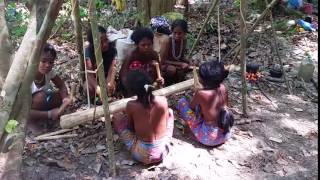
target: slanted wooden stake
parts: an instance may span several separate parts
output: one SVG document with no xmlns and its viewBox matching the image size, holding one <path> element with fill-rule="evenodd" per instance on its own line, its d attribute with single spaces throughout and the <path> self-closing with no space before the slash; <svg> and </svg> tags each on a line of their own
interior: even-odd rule
<svg viewBox="0 0 320 180">
<path fill-rule="evenodd" d="M 283 66 L 283 64 L 279 51 L 279 49 L 277 41 L 277 37 L 275 31 L 274 25 L 273 22 L 273 18 L 271 10 L 269 10 L 269 13 L 271 24 L 272 37 L 274 45 L 274 50 L 275 48 L 276 52 L 279 62 L 280 65 L 283 73 L 283 77 L 285 81 L 287 88 L 289 94 L 293 94 L 292 93 L 289 82 L 288 81 L 287 76 L 285 70 Z M 265 0 L 266 5 L 268 4 L 267 0 Z"/>
<path fill-rule="evenodd" d="M 98 33 L 98 29 L 96 21 L 96 8 L 95 6 L 96 2 L 95 0 L 91 0 L 88 2 L 89 16 L 92 31 L 92 35 L 94 43 L 96 61 L 98 65 L 97 68 L 98 72 L 97 72 L 99 80 L 99 84 L 101 88 L 101 96 L 102 98 L 105 121 L 106 131 L 107 143 L 109 162 L 109 166 L 111 174 L 114 178 L 116 175 L 116 168 L 114 155 L 113 136 L 111 124 L 111 120 L 108 101 L 107 90 L 105 75 L 103 65 L 100 43 L 100 33 Z"/>
<path fill-rule="evenodd" d="M 241 66 L 242 78 L 241 76 L 242 82 L 242 100 L 243 114 L 246 118 L 248 116 L 247 111 L 247 91 L 246 72 L 246 46 L 247 42 L 245 29 L 246 9 L 246 0 L 241 0 L 240 3 L 240 14 L 241 12 L 240 25 L 241 36 L 240 45 L 240 54 Z"/>
<path fill-rule="evenodd" d="M 245 40 L 247 40 L 252 33 L 264 18 L 272 7 L 278 2 L 278 0 L 274 0 L 269 4 L 268 4 L 266 8 L 261 14 L 255 22 L 248 31 L 245 36 Z M 222 61 L 226 59 L 232 52 L 236 50 L 236 56 L 240 50 L 238 47 L 239 47 L 241 39 L 240 41 L 238 41 L 236 45 L 222 58 Z"/>
<path fill-rule="evenodd" d="M 72 16 L 71 16 L 74 26 L 74 31 L 76 36 L 77 50 L 79 56 L 80 74 L 80 75 L 82 82 L 85 80 L 84 71 L 84 59 L 83 46 L 83 42 L 82 31 L 80 14 L 79 7 L 79 1 L 77 0 L 71 0 L 72 8 Z"/>
<path fill-rule="evenodd" d="M 199 32 L 196 40 L 193 44 L 191 49 L 187 57 L 187 59 L 190 59 L 193 52 L 195 48 L 195 47 L 197 44 L 204 29 L 208 21 L 212 14 L 212 13 L 216 6 L 218 2 L 218 0 L 214 0 L 212 3 L 210 8 L 207 14 L 205 21 L 202 26 Z"/>
</svg>

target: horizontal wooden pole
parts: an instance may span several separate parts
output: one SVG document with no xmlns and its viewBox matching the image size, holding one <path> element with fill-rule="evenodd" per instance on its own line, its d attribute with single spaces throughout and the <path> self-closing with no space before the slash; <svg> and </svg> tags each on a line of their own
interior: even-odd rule
<svg viewBox="0 0 320 180">
<path fill-rule="evenodd" d="M 61 128 L 66 129 L 71 128 L 76 126 L 93 120 L 94 111 L 94 107 L 86 110 L 73 113 L 61 116 L 60 120 L 60 124 Z M 167 87 L 157 90 L 153 91 L 153 94 L 157 96 L 166 96 L 179 92 L 184 91 L 192 87 L 194 83 L 194 79 L 193 78 Z M 134 97 L 127 98 L 123 99 L 110 103 L 109 108 L 111 114 L 114 113 L 120 112 L 124 110 L 128 101 L 136 99 L 135 95 Z M 96 106 L 95 118 L 98 118 L 103 116 L 104 114 L 103 110 L 103 106 L 98 106 L 97 108 Z"/>
</svg>

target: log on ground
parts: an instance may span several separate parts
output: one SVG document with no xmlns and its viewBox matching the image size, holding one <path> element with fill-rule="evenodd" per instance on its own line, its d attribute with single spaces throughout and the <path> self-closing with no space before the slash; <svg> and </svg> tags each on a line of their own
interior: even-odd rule
<svg viewBox="0 0 320 180">
<path fill-rule="evenodd" d="M 92 121 L 93 119 L 94 112 L 94 108 L 90 108 L 90 109 L 73 113 L 61 116 L 60 124 L 61 128 L 65 129 L 74 127 L 78 125 L 83 124 L 89 121 Z M 190 79 L 185 81 L 157 90 L 154 91 L 153 94 L 159 96 L 166 96 L 179 92 L 186 90 L 192 87 L 194 83 L 194 79 Z M 109 109 L 111 114 L 114 113 L 120 112 L 124 110 L 128 101 L 133 100 L 137 97 L 131 97 L 129 98 L 121 99 L 121 100 L 110 103 Z M 95 117 L 98 118 L 103 116 L 103 106 L 100 106 L 96 107 Z"/>
</svg>

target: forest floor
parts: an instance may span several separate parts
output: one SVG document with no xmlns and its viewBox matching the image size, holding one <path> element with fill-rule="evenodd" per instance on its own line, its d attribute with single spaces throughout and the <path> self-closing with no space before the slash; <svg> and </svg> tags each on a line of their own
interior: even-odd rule
<svg viewBox="0 0 320 180">
<path fill-rule="evenodd" d="M 288 36 L 282 33 L 278 37 L 281 56 L 285 66 L 287 74 L 293 89 L 293 95 L 288 95 L 285 82 L 274 82 L 267 80 L 269 69 L 277 60 L 268 30 L 260 32 L 255 32 L 249 40 L 248 57 L 247 62 L 255 62 L 261 65 L 260 72 L 263 76 L 256 83 L 248 81 L 248 106 L 249 118 L 242 118 L 241 91 L 241 83 L 240 72 L 236 71 L 230 73 L 225 83 L 229 89 L 230 105 L 236 117 L 236 124 L 232 130 L 232 138 L 224 144 L 218 147 L 206 147 L 194 141 L 189 134 L 177 120 L 175 123 L 174 134 L 170 144 L 170 152 L 163 162 L 155 166 L 144 166 L 134 161 L 119 140 L 118 136 L 114 134 L 115 155 L 118 175 L 117 179 L 256 179 L 318 179 L 318 93 L 313 83 L 309 82 L 304 83 L 297 79 L 297 74 L 300 62 L 306 58 L 305 51 L 310 51 L 315 66 L 314 79 L 318 83 L 318 33 L 302 32 Z M 54 140 L 39 142 L 33 140 L 34 135 L 28 134 L 26 141 L 23 164 L 23 179 L 71 179 L 100 180 L 109 179 L 110 174 L 108 170 L 108 153 L 106 149 L 106 134 L 104 123 L 98 119 L 92 123 L 86 124 L 73 131 L 79 135 L 75 138 Z M 79 83 L 78 68 L 78 62 L 74 44 L 53 41 L 58 52 L 58 59 L 55 67 L 70 88 L 70 83 Z M 205 33 L 202 37 L 194 59 L 205 61 L 217 54 L 218 45 L 216 32 Z M 238 28 L 226 23 L 222 28 L 223 44 L 227 45 L 225 53 L 233 46 L 239 37 Z M 80 93 L 76 95 L 77 100 L 69 112 L 79 111 L 87 108 L 85 95 Z M 191 26 L 190 31 L 196 33 L 201 24 L 198 17 L 190 17 Z M 182 93 L 170 96 L 170 106 L 174 109 L 175 103 Z M 239 63 L 228 58 L 225 63 L 239 65 Z M 259 84 L 259 89 L 255 83 Z"/>
</svg>

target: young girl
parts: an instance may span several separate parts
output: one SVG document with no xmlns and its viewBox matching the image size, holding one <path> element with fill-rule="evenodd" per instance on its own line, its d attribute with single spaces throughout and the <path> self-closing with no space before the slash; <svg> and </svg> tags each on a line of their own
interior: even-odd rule
<svg viewBox="0 0 320 180">
<path fill-rule="evenodd" d="M 139 161 L 145 164 L 150 164 L 160 162 L 168 152 L 168 148 L 167 145 L 171 136 L 172 138 L 174 117 L 173 116 L 173 111 L 168 107 L 168 103 L 166 97 L 160 96 L 154 96 L 152 93 L 153 88 L 151 79 L 145 72 L 138 70 L 132 70 L 127 75 L 128 81 L 130 81 L 130 88 L 134 95 L 137 95 L 137 100 L 128 101 L 126 108 L 127 117 L 114 116 L 114 126 L 115 130 L 123 141 L 135 160 Z"/>
<path fill-rule="evenodd" d="M 154 51 L 152 47 L 153 47 L 153 38 L 154 38 L 153 34 L 151 30 L 147 28 L 137 28 L 133 33 L 131 37 L 131 38 L 137 46 L 135 50 L 126 58 L 125 59 L 120 70 L 120 79 L 123 86 L 126 92 L 127 97 L 132 95 L 132 93 L 129 89 L 129 85 L 131 82 L 127 80 L 127 74 L 129 71 L 139 69 L 147 73 L 150 78 L 151 78 L 152 83 L 156 82 L 162 85 L 164 84 L 164 82 L 163 78 L 157 76 L 155 65 L 155 63 L 159 63 L 159 58 L 157 52 Z"/>
<path fill-rule="evenodd" d="M 227 110 L 228 100 L 228 92 L 226 87 L 222 84 L 223 80 L 227 77 L 228 73 L 224 68 L 224 64 L 217 61 L 210 61 L 202 64 L 199 68 L 199 80 L 204 88 L 195 92 L 194 96 L 190 104 L 184 97 L 180 99 L 177 106 L 178 112 L 182 119 L 186 122 L 198 141 L 203 144 L 209 146 L 215 146 L 223 143 L 231 137 L 230 129 L 233 124 L 233 117 L 232 113 Z"/>
<path fill-rule="evenodd" d="M 116 50 L 112 43 L 110 43 L 107 37 L 105 28 L 101 26 L 98 26 L 98 30 L 100 33 L 100 43 L 103 61 L 103 64 L 105 75 L 107 82 L 108 94 L 111 95 L 114 93 L 116 85 L 115 86 L 115 81 L 116 67 L 115 69 L 116 62 L 115 58 L 116 54 Z M 95 55 L 93 42 L 92 31 L 91 29 L 88 29 L 87 34 L 87 39 L 89 43 L 88 48 L 87 46 L 85 50 L 85 54 L 86 64 L 87 70 L 91 70 L 94 71 L 97 69 L 97 65 Z M 90 97 L 94 98 L 95 92 L 99 98 L 100 96 L 100 88 L 98 84 L 98 82 L 96 78 L 96 73 L 88 73 L 88 79 L 89 91 Z"/>
<path fill-rule="evenodd" d="M 178 79 L 177 76 L 178 71 L 183 73 L 188 70 L 189 70 L 189 66 L 191 65 L 189 61 L 185 59 L 185 53 L 187 41 L 186 36 L 187 31 L 188 33 L 188 26 L 186 21 L 181 19 L 178 19 L 173 22 L 171 26 L 172 35 L 168 39 L 163 46 L 164 48 L 160 51 L 162 64 L 162 67 L 161 67 L 165 77 L 169 79 L 175 78 Z"/>
<path fill-rule="evenodd" d="M 47 43 L 46 43 L 43 50 L 37 72 L 34 80 L 31 87 L 32 89 L 32 104 L 30 114 L 30 118 L 29 118 L 31 122 L 36 122 L 42 120 L 51 120 L 58 121 L 60 116 L 59 108 L 62 104 L 67 103 L 72 100 L 68 97 L 68 92 L 64 82 L 55 72 L 52 68 L 53 68 L 54 63 L 56 56 L 56 52 L 53 46 Z M 53 87 L 49 84 L 51 80 L 59 90 L 58 92 L 53 91 Z"/>
</svg>

